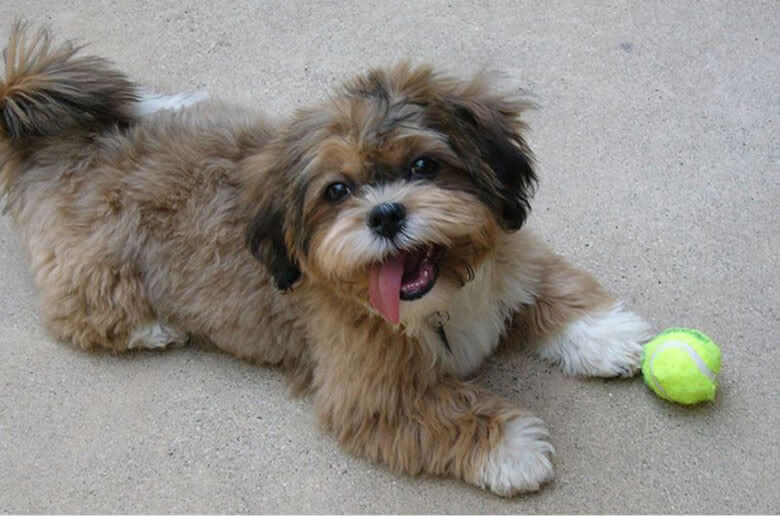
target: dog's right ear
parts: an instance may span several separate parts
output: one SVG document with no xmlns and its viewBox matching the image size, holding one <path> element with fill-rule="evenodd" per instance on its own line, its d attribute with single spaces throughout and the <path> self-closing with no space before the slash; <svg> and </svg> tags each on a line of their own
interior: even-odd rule
<svg viewBox="0 0 780 516">
<path fill-rule="evenodd" d="M 266 266 L 274 281 L 275 286 L 280 290 L 284 291 L 289 290 L 300 277 L 301 271 L 291 257 L 286 245 L 284 235 L 284 218 L 280 209 L 275 207 L 261 208 L 249 226 L 247 237 L 247 243 L 252 254 Z"/>
</svg>

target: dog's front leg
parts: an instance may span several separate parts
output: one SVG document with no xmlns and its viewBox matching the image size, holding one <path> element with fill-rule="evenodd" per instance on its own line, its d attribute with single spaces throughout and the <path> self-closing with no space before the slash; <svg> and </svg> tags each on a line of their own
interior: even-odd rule
<svg viewBox="0 0 780 516">
<path fill-rule="evenodd" d="M 541 420 L 518 409 L 488 390 L 438 373 L 415 341 L 386 331 L 381 345 L 357 340 L 342 343 L 326 355 L 321 355 L 315 376 L 316 391 L 315 402 L 321 420 L 345 448 L 358 455 L 387 464 L 391 469 L 414 475 L 421 473 L 453 476 L 505 496 L 536 490 L 554 475 L 550 459 L 553 449 L 547 440 L 547 432 Z"/>
<path fill-rule="evenodd" d="M 564 372 L 577 375 L 605 377 L 634 375 L 639 369 L 643 343 L 652 336 L 650 326 L 640 317 L 610 295 L 592 275 L 555 254 L 537 239 L 525 232 L 516 238 L 514 268 L 524 274 L 532 274 L 532 303 L 522 303 L 515 317 L 515 323 L 534 344 L 539 355 L 560 365 Z"/>
</svg>

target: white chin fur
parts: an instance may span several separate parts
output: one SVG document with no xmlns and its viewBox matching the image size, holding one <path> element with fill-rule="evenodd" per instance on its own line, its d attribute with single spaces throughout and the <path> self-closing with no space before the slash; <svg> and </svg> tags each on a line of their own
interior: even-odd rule
<svg viewBox="0 0 780 516">
<path fill-rule="evenodd" d="M 495 349 L 507 328 L 507 322 L 518 305 L 531 303 L 534 295 L 527 286 L 533 282 L 520 271 L 505 271 L 492 259 L 487 259 L 475 269 L 473 279 L 464 286 L 447 277 L 440 277 L 439 282 L 427 296 L 415 302 L 401 304 L 401 319 L 405 322 L 407 332 L 420 338 L 447 371 L 461 377 L 467 377 L 475 373 L 482 363 Z M 444 346 L 441 335 L 433 329 L 429 317 L 435 312 L 443 313 L 448 347 Z"/>
<path fill-rule="evenodd" d="M 544 339 L 539 345 L 538 352 L 540 356 L 559 364 L 564 372 L 568 374 L 603 377 L 630 376 L 637 372 L 641 364 L 642 345 L 652 336 L 650 326 L 636 314 L 624 308 L 621 303 L 616 303 L 612 308 L 585 316 L 570 323 L 560 332 Z"/>
<path fill-rule="evenodd" d="M 447 308 L 452 298 L 458 291 L 458 286 L 453 281 L 448 278 L 440 276 L 431 290 L 424 296 L 412 301 L 401 301 L 400 306 L 400 318 L 405 324 L 410 325 L 418 324 L 431 314 Z"/>
<path fill-rule="evenodd" d="M 168 95 L 155 93 L 151 91 L 143 90 L 139 92 L 140 101 L 135 104 L 135 115 L 139 117 L 147 116 L 154 113 L 165 110 L 177 111 L 195 104 L 207 99 L 209 95 L 205 92 L 183 93 Z"/>
<path fill-rule="evenodd" d="M 512 496 L 519 493 L 538 490 L 544 483 L 552 479 L 554 474 L 551 457 L 554 453 L 554 447 L 547 441 L 548 433 L 542 421 L 535 417 L 524 417 L 511 420 L 505 424 L 504 435 L 496 447 L 490 452 L 480 470 L 479 486 L 503 496 Z"/>
</svg>

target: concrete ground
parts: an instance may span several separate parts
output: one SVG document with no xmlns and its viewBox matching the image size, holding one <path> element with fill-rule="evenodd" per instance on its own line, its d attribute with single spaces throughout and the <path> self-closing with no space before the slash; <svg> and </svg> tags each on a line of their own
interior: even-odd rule
<svg viewBox="0 0 780 516">
<path fill-rule="evenodd" d="M 0 512 L 466 512 L 477 513 L 724 512 L 777 513 L 780 509 L 778 387 L 780 180 L 780 2 L 494 2 L 420 1 L 331 3 L 276 0 L 209 3 L 186 0 L 92 1 L 0 0 L 3 40 L 13 14 L 50 23 L 60 36 L 90 41 L 89 50 L 111 58 L 136 79 L 163 90 L 204 88 L 229 99 L 263 105 L 270 113 L 288 113 L 295 106 L 326 96 L 327 89 L 354 72 L 407 57 L 433 62 L 454 73 L 468 73 L 484 66 L 500 71 L 502 87 L 530 90 L 541 108 L 528 115 L 542 179 L 531 223 L 560 252 L 591 270 L 659 329 L 677 325 L 701 328 L 720 343 L 725 357 L 718 399 L 711 405 L 685 409 L 659 400 L 639 381 L 576 380 L 520 352 L 502 354 L 487 365 L 479 381 L 541 414 L 551 428 L 558 479 L 539 494 L 506 500 L 450 479 L 401 477 L 345 453 L 316 427 L 309 401 L 289 398 L 281 375 L 202 348 L 115 356 L 78 352 L 51 339 L 43 328 L 23 250 L 4 217 L 0 225 Z"/>
</svg>

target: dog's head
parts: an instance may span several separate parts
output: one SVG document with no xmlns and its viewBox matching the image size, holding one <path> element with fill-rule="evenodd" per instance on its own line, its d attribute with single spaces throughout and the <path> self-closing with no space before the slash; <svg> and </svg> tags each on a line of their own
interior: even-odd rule
<svg viewBox="0 0 780 516">
<path fill-rule="evenodd" d="M 266 264 L 279 289 L 288 289 L 302 276 L 369 305 L 392 323 L 445 309 L 452 297 L 495 246 L 500 231 L 516 231 L 524 224 L 535 179 L 530 152 L 521 136 L 524 126 L 519 117 L 527 105 L 495 94 L 480 80 L 460 81 L 438 75 L 428 67 L 413 68 L 405 64 L 390 70 L 374 70 L 346 84 L 330 101 L 314 109 L 300 111 L 276 141 L 246 165 L 254 178 L 247 194 L 259 212 L 249 230 L 249 245 L 255 255 Z"/>
</svg>

